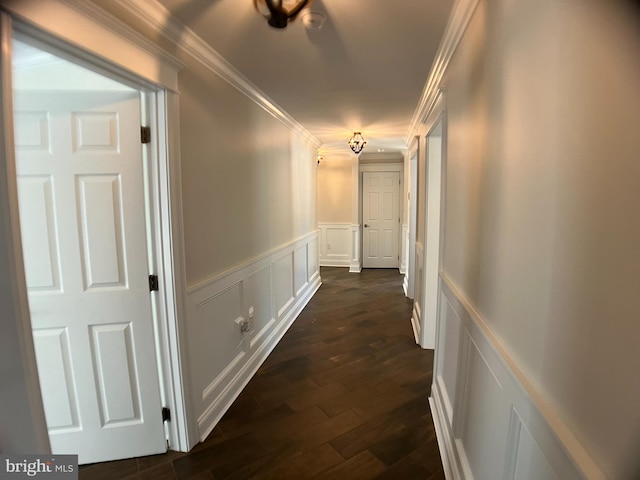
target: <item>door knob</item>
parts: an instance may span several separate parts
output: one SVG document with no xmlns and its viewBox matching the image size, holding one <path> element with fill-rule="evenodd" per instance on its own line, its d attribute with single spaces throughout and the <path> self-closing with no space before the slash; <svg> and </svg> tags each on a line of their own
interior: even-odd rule
<svg viewBox="0 0 640 480">
<path fill-rule="evenodd" d="M 367 228 L 370 226 L 368 224 L 364 224 L 364 227 Z"/>
</svg>

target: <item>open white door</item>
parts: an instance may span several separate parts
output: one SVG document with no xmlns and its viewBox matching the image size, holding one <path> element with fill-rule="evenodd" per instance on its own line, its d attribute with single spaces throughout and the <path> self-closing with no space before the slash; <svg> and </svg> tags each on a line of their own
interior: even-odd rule
<svg viewBox="0 0 640 480">
<path fill-rule="evenodd" d="M 398 250 L 400 220 L 399 207 L 399 190 L 400 182 L 399 172 L 363 172 L 363 268 L 398 268 L 399 264 Z"/>
<path fill-rule="evenodd" d="M 21 228 L 33 334 L 46 417 L 53 454 L 78 454 L 80 464 L 153 454 L 167 451 L 162 418 L 149 285 L 144 183 L 140 134 L 140 92 L 130 90 L 95 92 L 29 92 L 15 95 L 15 139 Z"/>
</svg>

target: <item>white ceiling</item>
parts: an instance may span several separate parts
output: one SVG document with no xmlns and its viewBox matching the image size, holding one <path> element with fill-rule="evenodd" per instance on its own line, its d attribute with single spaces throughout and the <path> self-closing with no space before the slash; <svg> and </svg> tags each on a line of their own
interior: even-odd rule
<svg viewBox="0 0 640 480">
<path fill-rule="evenodd" d="M 321 150 L 325 158 L 352 155 L 346 143 L 354 131 L 362 131 L 367 143 L 364 153 L 401 151 L 406 148 L 405 138 L 445 28 L 454 0 L 315 0 L 309 9 L 324 13 L 328 19 L 320 30 L 306 29 L 300 17 L 283 30 L 273 29 L 254 8 L 252 0 L 158 0 L 177 18 L 196 33 L 277 104 L 322 142 Z"/>
</svg>

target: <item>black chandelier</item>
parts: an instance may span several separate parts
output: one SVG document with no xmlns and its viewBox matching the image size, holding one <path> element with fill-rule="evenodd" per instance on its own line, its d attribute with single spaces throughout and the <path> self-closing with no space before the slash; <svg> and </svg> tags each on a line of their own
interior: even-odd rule
<svg viewBox="0 0 640 480">
<path fill-rule="evenodd" d="M 349 140 L 348 144 L 354 153 L 359 154 L 363 149 L 366 144 L 364 138 L 360 132 L 354 132 L 353 137 Z"/>
<path fill-rule="evenodd" d="M 254 5 L 257 10 L 267 18 L 269 25 L 275 28 L 283 29 L 287 26 L 289 21 L 293 21 L 303 8 L 310 5 L 314 0 L 254 0 Z M 282 4 L 288 4 L 287 8 Z"/>
</svg>

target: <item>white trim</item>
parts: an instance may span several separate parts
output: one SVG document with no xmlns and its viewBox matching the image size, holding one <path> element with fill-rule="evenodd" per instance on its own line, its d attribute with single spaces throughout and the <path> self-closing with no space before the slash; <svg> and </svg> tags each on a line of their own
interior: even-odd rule
<svg viewBox="0 0 640 480">
<path fill-rule="evenodd" d="M 412 141 L 419 132 L 422 123 L 430 114 L 434 107 L 441 84 L 449 64 L 480 0 L 457 0 L 454 6 L 438 50 L 416 109 L 413 115 L 405 141 L 408 146 Z"/>
<path fill-rule="evenodd" d="M 415 342 L 418 345 L 420 345 L 420 341 L 421 331 L 420 324 L 418 320 L 419 316 L 418 309 L 419 311 L 419 304 L 415 303 L 414 304 L 412 312 L 412 315 L 410 319 Z"/>
<path fill-rule="evenodd" d="M 205 67 L 217 75 L 265 110 L 316 149 L 320 147 L 321 142 L 249 80 L 192 30 L 173 17 L 167 9 L 155 0 L 114 0 L 114 2 L 124 7 L 138 20 L 143 22 L 148 26 L 191 56 Z"/>
<path fill-rule="evenodd" d="M 186 263 L 185 256 L 182 205 L 180 149 L 179 140 L 179 94 L 169 91 L 158 91 L 157 96 L 158 125 L 164 128 L 158 128 L 157 145 L 159 156 L 159 220 L 162 231 L 161 264 L 163 281 L 161 286 L 164 296 L 166 315 L 166 342 L 164 354 L 170 366 L 165 372 L 164 384 L 172 414 L 172 420 L 169 424 L 171 448 L 181 451 L 189 451 L 198 441 L 191 411 L 189 370 L 187 350 L 186 315 Z"/>
</svg>

